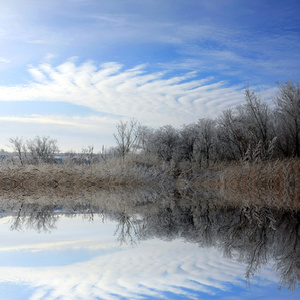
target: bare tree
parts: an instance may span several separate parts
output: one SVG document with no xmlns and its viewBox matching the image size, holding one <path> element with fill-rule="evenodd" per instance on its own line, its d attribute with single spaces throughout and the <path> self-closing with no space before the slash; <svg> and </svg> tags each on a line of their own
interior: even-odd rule
<svg viewBox="0 0 300 300">
<path fill-rule="evenodd" d="M 217 121 L 218 125 L 218 137 L 219 141 L 222 145 L 223 151 L 223 157 L 230 159 L 236 160 L 242 158 L 246 152 L 248 147 L 248 142 L 247 131 L 244 125 L 244 116 L 240 114 L 237 109 L 229 109 L 222 112 Z"/>
<path fill-rule="evenodd" d="M 162 127 L 155 131 L 151 140 L 151 144 L 152 152 L 158 155 L 158 157 L 168 162 L 177 155 L 179 157 L 178 149 L 179 151 L 179 132 L 175 128 L 170 125 L 167 125 Z"/>
<path fill-rule="evenodd" d="M 181 159 L 183 160 L 192 161 L 194 157 L 195 151 L 196 142 L 198 138 L 198 125 L 196 124 L 191 124 L 187 125 L 184 125 L 182 129 L 180 130 L 179 135 L 180 133 L 179 143 Z"/>
<path fill-rule="evenodd" d="M 89 164 L 93 163 L 94 158 L 95 158 L 94 152 L 94 148 L 93 146 L 89 146 L 86 148 L 82 148 L 82 150 L 79 156 L 78 163 L 81 164 Z"/>
<path fill-rule="evenodd" d="M 138 136 L 139 142 L 139 146 L 141 150 L 145 153 L 147 153 L 151 152 L 151 142 L 154 132 L 155 131 L 151 128 L 147 126 L 143 126 L 143 125 L 139 127 L 139 133 L 138 131 L 139 137 Z"/>
<path fill-rule="evenodd" d="M 200 162 L 204 156 L 206 163 L 207 168 L 209 165 L 210 161 L 215 143 L 216 143 L 215 136 L 216 135 L 215 128 L 215 121 L 211 119 L 207 118 L 204 118 L 199 120 L 198 125 L 198 134 L 197 147 L 200 157 Z"/>
<path fill-rule="evenodd" d="M 136 120 L 131 120 L 130 122 L 126 122 L 122 121 L 116 126 L 117 130 L 117 134 L 114 134 L 114 138 L 116 139 L 117 145 L 117 149 L 121 157 L 124 159 L 127 154 L 132 151 L 137 149 L 139 146 L 139 132 L 140 126 L 137 122 Z"/>
<path fill-rule="evenodd" d="M 11 146 L 17 153 L 21 164 L 23 165 L 24 164 L 23 155 L 22 151 L 24 147 L 23 139 L 18 137 L 14 137 L 16 138 L 10 138 L 9 140 L 12 145 Z"/>
<path fill-rule="evenodd" d="M 247 156 L 251 160 L 257 153 L 258 148 L 259 150 L 259 156 L 264 159 L 268 156 L 270 145 L 275 137 L 274 122 L 273 113 L 267 103 L 262 101 L 254 92 L 251 92 L 249 88 L 246 88 L 245 93 L 246 103 L 239 105 L 234 108 L 224 111 L 222 113 L 218 119 L 218 133 L 219 141 L 223 148 L 223 156 L 236 160 Z"/>
<path fill-rule="evenodd" d="M 248 116 L 248 128 L 252 130 L 252 132 L 256 145 L 260 140 L 262 143 L 264 148 L 267 149 L 269 143 L 274 137 L 274 132 L 272 126 L 272 118 L 270 109 L 267 103 L 261 101 L 261 100 L 254 92 L 250 92 L 249 87 L 245 91 L 246 100 L 247 102 L 245 106 L 246 112 Z"/>
<path fill-rule="evenodd" d="M 280 136 L 278 140 L 280 148 L 286 156 L 295 156 L 300 157 L 300 87 L 299 82 L 295 84 L 290 80 L 283 84 L 278 82 L 279 90 L 274 102 L 276 103 L 278 112 L 277 117 L 277 129 Z"/>
<path fill-rule="evenodd" d="M 28 140 L 26 143 L 31 156 L 33 162 L 36 163 L 42 162 L 49 163 L 54 161 L 54 158 L 55 154 L 59 152 L 59 149 L 57 145 L 57 141 L 54 139 L 49 138 L 51 137 L 41 137 L 37 136 L 36 138 L 32 140 Z"/>
</svg>

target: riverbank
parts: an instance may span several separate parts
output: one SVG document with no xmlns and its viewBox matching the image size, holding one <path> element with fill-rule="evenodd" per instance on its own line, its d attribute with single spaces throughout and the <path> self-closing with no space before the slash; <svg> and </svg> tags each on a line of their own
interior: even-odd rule
<svg viewBox="0 0 300 300">
<path fill-rule="evenodd" d="M 86 192 L 91 193 L 120 189 L 149 189 L 161 191 L 165 193 L 172 193 L 176 190 L 183 194 L 190 191 L 204 191 L 208 194 L 222 196 L 224 201 L 238 204 L 245 201 L 253 204 L 258 203 L 265 203 L 272 206 L 285 206 L 298 207 L 300 203 L 300 159 L 295 159 L 248 163 L 239 163 L 224 165 L 216 165 L 211 168 L 191 172 L 186 170 L 178 171 L 178 167 L 162 165 L 134 160 L 124 160 L 115 159 L 108 162 L 89 165 L 80 165 L 48 164 L 17 166 L 0 166 L 0 192 L 3 197 L 33 197 L 37 198 L 41 196 L 62 197 L 66 195 L 79 195 Z"/>
</svg>

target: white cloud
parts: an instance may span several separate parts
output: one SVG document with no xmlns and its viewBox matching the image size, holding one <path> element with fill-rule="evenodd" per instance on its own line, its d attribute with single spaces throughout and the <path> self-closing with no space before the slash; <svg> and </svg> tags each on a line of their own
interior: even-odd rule
<svg viewBox="0 0 300 300">
<path fill-rule="evenodd" d="M 131 60 L 129 53 L 136 47 L 142 49 L 137 56 L 148 61 L 156 55 L 155 63 L 161 61 L 194 59 L 198 61 L 197 65 L 201 65 L 207 70 L 214 73 L 217 71 L 223 75 L 238 75 L 241 80 L 257 77 L 255 81 L 260 82 L 280 80 L 279 76 L 285 77 L 290 76 L 297 78 L 299 66 L 299 43 L 297 30 L 296 5 L 292 8 L 262 4 L 246 4 L 226 3 L 226 9 L 223 2 L 208 5 L 200 1 L 189 1 L 188 5 L 182 1 L 135 1 L 131 4 L 123 1 L 104 2 L 92 1 L 61 1 L 54 0 L 42 4 L 35 1 L 26 1 L 26 4 L 13 1 L 6 3 L 0 13 L 0 35 L 7 44 L 7 49 L 11 49 L 11 43 L 21 42 L 22 55 L 16 55 L 14 61 L 20 59 L 19 56 L 26 57 L 25 61 L 33 61 L 35 57 L 41 57 L 45 48 L 41 44 L 47 44 L 50 51 L 58 53 L 72 53 L 83 56 L 87 53 L 92 53 L 93 57 L 104 59 L 112 53 L 118 57 L 124 57 L 126 61 Z M 164 58 L 156 51 L 157 47 L 170 49 L 169 59 Z M 147 56 L 143 57 L 143 51 L 146 47 Z M 195 66 L 191 64 L 190 69 L 195 70 Z M 60 10 L 56 10 L 59 4 Z"/>
<path fill-rule="evenodd" d="M 230 85 L 225 81 L 217 81 L 212 77 L 199 78 L 197 72 L 189 72 L 171 76 L 167 71 L 150 72 L 146 64 L 127 69 L 115 62 L 106 63 L 98 66 L 91 61 L 81 64 L 76 64 L 78 58 L 74 57 L 57 66 L 44 62 L 37 66 L 29 66 L 28 70 L 32 76 L 32 80 L 26 84 L 20 85 L 0 86 L 0 101 L 15 101 L 26 101 L 55 102 L 57 106 L 57 113 L 46 115 L 35 111 L 35 106 L 29 103 L 32 114 L 1 115 L 0 119 L 1 125 L 6 131 L 0 138 L 0 143 L 3 148 L 11 136 L 23 136 L 50 135 L 58 139 L 64 151 L 71 148 L 79 150 L 82 145 L 93 144 L 98 150 L 104 145 L 110 146 L 114 144 L 113 134 L 117 123 L 119 119 L 135 118 L 142 124 L 153 127 L 157 127 L 170 124 L 176 127 L 194 122 L 203 117 L 217 117 L 220 112 L 238 104 L 244 102 L 244 84 Z M 64 102 L 90 109 L 90 115 L 78 116 L 70 110 L 64 109 Z M 263 95 L 263 99 L 274 96 L 274 89 L 264 85 L 262 86 L 249 86 L 257 89 Z M 71 144 L 70 141 L 72 132 L 77 132 L 77 136 Z M 193 60 L 188 63 L 193 65 Z"/>
<path fill-rule="evenodd" d="M 92 116 L 85 117 L 75 116 L 68 117 L 68 116 L 55 115 L 49 116 L 33 115 L 28 116 L 14 117 L 12 116 L 0 117 L 0 121 L 13 122 L 27 123 L 40 124 L 57 125 L 61 127 L 76 127 L 76 129 L 87 130 L 96 130 L 101 133 L 101 125 L 105 124 L 105 125 L 110 127 L 110 129 L 115 126 L 115 122 L 106 117 Z"/>
<path fill-rule="evenodd" d="M 77 65 L 72 61 L 68 61 L 56 67 L 45 63 L 35 67 L 31 66 L 29 70 L 35 80 L 25 85 L 5 86 L 0 86 L 0 100 L 5 101 L 15 100 L 20 101 L 28 100 L 66 102 L 91 108 L 96 112 L 102 112 L 113 115 L 122 115 L 126 117 L 135 118 L 150 126 L 161 126 L 167 124 L 178 126 L 184 123 L 195 121 L 202 116 L 215 116 L 222 110 L 243 101 L 243 86 L 234 86 L 228 87 L 225 82 L 215 82 L 212 77 L 201 79 L 196 78 L 196 73 L 187 73 L 180 76 L 167 77 L 163 72 L 149 73 L 143 64 L 131 69 L 122 69 L 122 65 L 115 63 L 108 63 L 98 67 L 91 62 Z"/>
<path fill-rule="evenodd" d="M 11 61 L 10 60 L 3 57 L 0 57 L 0 63 L 10 63 Z"/>
</svg>

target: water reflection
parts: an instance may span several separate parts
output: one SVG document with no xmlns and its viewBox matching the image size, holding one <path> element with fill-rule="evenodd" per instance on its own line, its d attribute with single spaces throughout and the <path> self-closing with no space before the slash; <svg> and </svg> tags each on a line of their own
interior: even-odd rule
<svg viewBox="0 0 300 300">
<path fill-rule="evenodd" d="M 1 202 L 1 216 L 13 216 L 10 229 L 15 230 L 33 229 L 39 231 L 51 231 L 55 230 L 57 222 L 61 216 L 73 217 L 80 215 L 87 220 L 94 220 L 95 216 L 100 217 L 103 222 L 116 221 L 114 235 L 119 244 L 126 244 L 133 246 L 143 241 L 155 238 L 166 241 L 171 241 L 180 239 L 190 243 L 196 244 L 202 248 L 212 247 L 218 249 L 225 257 L 237 262 L 246 264 L 245 277 L 251 281 L 251 277 L 259 272 L 261 267 L 271 263 L 278 277 L 280 286 L 285 286 L 292 291 L 299 287 L 300 277 L 300 211 L 296 206 L 287 208 L 269 205 L 264 201 L 254 203 L 249 201 L 231 202 L 221 197 L 219 193 L 210 189 L 199 191 L 192 191 L 188 189 L 174 190 L 170 193 L 164 193 L 155 190 L 135 189 L 133 190 L 112 190 L 86 194 L 78 196 L 72 195 L 66 196 L 59 199 L 46 199 L 40 198 L 38 202 L 26 198 Z"/>
</svg>

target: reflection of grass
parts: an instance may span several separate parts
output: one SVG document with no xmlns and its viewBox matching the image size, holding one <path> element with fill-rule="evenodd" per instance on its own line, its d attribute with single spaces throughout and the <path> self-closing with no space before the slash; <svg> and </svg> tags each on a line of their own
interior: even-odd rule
<svg viewBox="0 0 300 300">
<path fill-rule="evenodd" d="M 232 202 L 239 203 L 249 201 L 253 204 L 259 204 L 263 203 L 274 206 L 296 207 L 300 206 L 300 159 L 290 159 L 288 160 L 235 164 L 227 166 L 222 170 L 217 172 L 204 172 L 195 182 L 195 186 L 204 186 L 219 191 L 225 198 Z"/>
<path fill-rule="evenodd" d="M 247 195 L 252 199 L 263 199 L 272 204 L 281 206 L 282 205 L 300 205 L 300 160 L 290 159 L 291 160 L 275 161 L 276 162 L 246 164 L 241 167 L 236 167 L 231 170 L 225 170 L 222 183 L 225 190 L 238 190 L 243 195 Z M 232 189 L 232 182 L 236 182 L 236 187 Z"/>
</svg>

